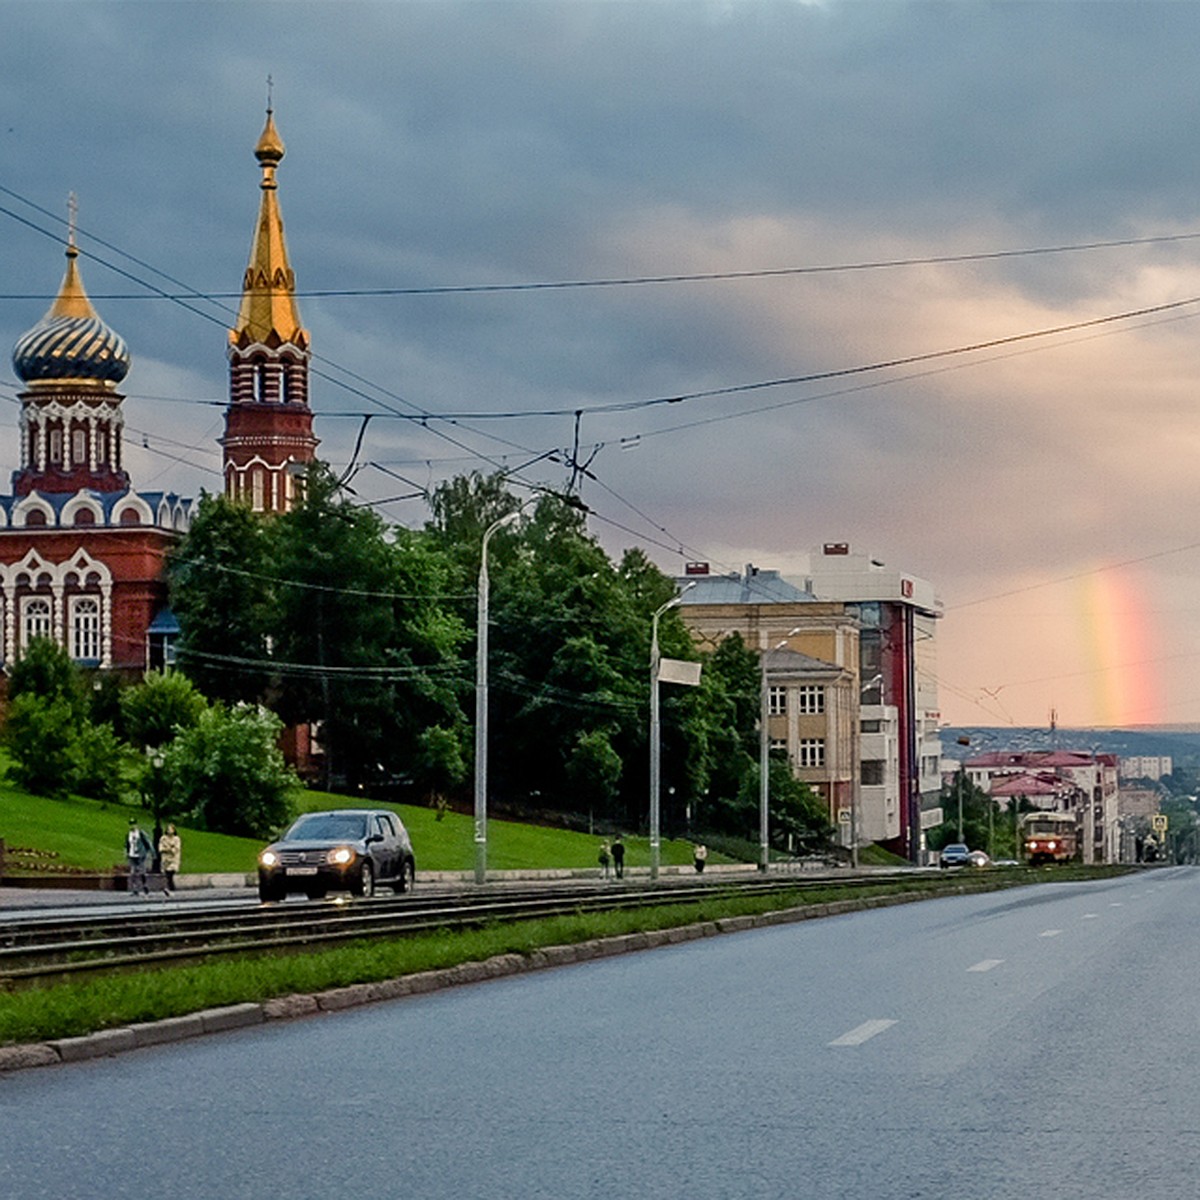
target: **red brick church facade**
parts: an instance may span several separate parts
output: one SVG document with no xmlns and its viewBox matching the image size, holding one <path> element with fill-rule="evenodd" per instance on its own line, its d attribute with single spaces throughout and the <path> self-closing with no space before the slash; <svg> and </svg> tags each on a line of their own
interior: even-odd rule
<svg viewBox="0 0 1200 1200">
<path fill-rule="evenodd" d="M 131 365 L 125 341 L 100 318 L 82 285 L 72 220 L 62 284 L 50 311 L 13 347 L 12 366 L 20 382 L 19 457 L 10 495 L 0 496 L 0 664 L 13 664 L 35 636 L 53 637 L 83 667 L 135 675 L 171 664 L 178 626 L 169 610 L 163 563 L 169 547 L 188 529 L 196 502 L 168 491 L 137 491 L 123 466 L 123 395 L 117 390 Z M 237 321 L 229 336 L 230 398 L 222 441 L 226 494 L 260 511 L 286 511 L 294 498 L 297 466 L 312 461 L 316 445 L 308 399 L 308 334 L 300 325 L 277 199 L 275 173 L 284 151 L 270 113 L 255 152 L 262 170 L 260 208 Z"/>
</svg>

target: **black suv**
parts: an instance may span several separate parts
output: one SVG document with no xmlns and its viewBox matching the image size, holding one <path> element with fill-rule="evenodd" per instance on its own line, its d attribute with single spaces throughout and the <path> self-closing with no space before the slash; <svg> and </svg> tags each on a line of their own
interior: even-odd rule
<svg viewBox="0 0 1200 1200">
<path fill-rule="evenodd" d="M 259 897 L 264 901 L 282 900 L 288 892 L 304 892 L 311 900 L 323 897 L 329 891 L 347 891 L 356 896 L 373 896 L 377 885 L 388 885 L 397 893 L 411 890 L 415 880 L 415 861 L 409 836 L 397 814 L 387 810 L 354 810 L 313 811 L 298 818 L 279 839 L 261 851 L 258 861 Z"/>
</svg>

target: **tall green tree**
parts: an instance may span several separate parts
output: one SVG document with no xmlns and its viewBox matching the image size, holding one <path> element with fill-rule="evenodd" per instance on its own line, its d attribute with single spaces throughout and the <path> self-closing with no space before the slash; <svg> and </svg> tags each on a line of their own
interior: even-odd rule
<svg viewBox="0 0 1200 1200">
<path fill-rule="evenodd" d="M 272 677 L 269 648 L 277 582 L 269 517 L 253 512 L 247 505 L 224 498 L 205 495 L 185 537 L 168 557 L 167 569 L 172 609 L 181 625 L 177 663 L 209 698 L 229 703 L 259 701 L 267 695 Z"/>
</svg>

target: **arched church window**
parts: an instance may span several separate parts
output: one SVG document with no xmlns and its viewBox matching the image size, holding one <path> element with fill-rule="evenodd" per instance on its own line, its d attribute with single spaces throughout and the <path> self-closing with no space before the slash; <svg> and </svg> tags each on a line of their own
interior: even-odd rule
<svg viewBox="0 0 1200 1200">
<path fill-rule="evenodd" d="M 70 653 L 72 658 L 78 661 L 99 661 L 101 657 L 101 613 L 99 599 L 89 596 L 72 597 L 70 628 L 71 640 Z"/>
<path fill-rule="evenodd" d="M 61 428 L 52 428 L 49 432 L 49 458 L 51 463 L 61 463 L 63 460 L 63 432 Z"/>
<path fill-rule="evenodd" d="M 22 607 L 22 646 L 27 649 L 34 639 L 40 637 L 49 638 L 53 636 L 52 610 L 50 601 L 42 596 L 25 597 Z"/>
<path fill-rule="evenodd" d="M 79 428 L 72 430 L 72 465 L 87 464 L 87 430 Z"/>
<path fill-rule="evenodd" d="M 254 467 L 251 477 L 252 495 L 252 508 L 256 511 L 263 511 L 265 499 L 265 473 L 261 467 Z"/>
<path fill-rule="evenodd" d="M 120 520 L 121 526 L 133 526 L 141 524 L 140 516 L 137 510 L 132 507 L 128 507 L 121 511 Z"/>
</svg>

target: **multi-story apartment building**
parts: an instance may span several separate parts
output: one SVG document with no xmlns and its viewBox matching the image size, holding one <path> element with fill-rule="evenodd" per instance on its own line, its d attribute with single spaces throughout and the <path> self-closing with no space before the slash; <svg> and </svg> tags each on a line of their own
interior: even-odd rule
<svg viewBox="0 0 1200 1200">
<path fill-rule="evenodd" d="M 1173 772 L 1173 760 L 1171 755 L 1163 755 L 1157 756 L 1148 755 L 1124 757 L 1120 759 L 1119 772 L 1121 778 L 1130 779 L 1148 779 L 1156 781 Z"/>
<path fill-rule="evenodd" d="M 725 638 L 736 633 L 761 656 L 768 702 L 767 734 L 774 751 L 785 751 L 794 773 L 827 802 L 830 821 L 839 825 L 844 841 L 852 842 L 858 820 L 859 740 L 859 621 L 840 603 L 821 602 L 781 578 L 778 572 L 747 566 L 744 573 L 712 575 L 707 564 L 694 563 L 681 581 L 681 616 L 701 649 L 714 649 Z"/>
<path fill-rule="evenodd" d="M 839 602 L 860 624 L 861 705 L 860 828 L 863 835 L 919 862 L 924 852 L 923 829 L 939 823 L 941 743 L 936 663 L 936 623 L 943 609 L 931 583 L 905 572 L 896 570 L 843 542 L 826 543 L 810 552 L 808 573 L 790 580 L 818 601 Z"/>
</svg>

